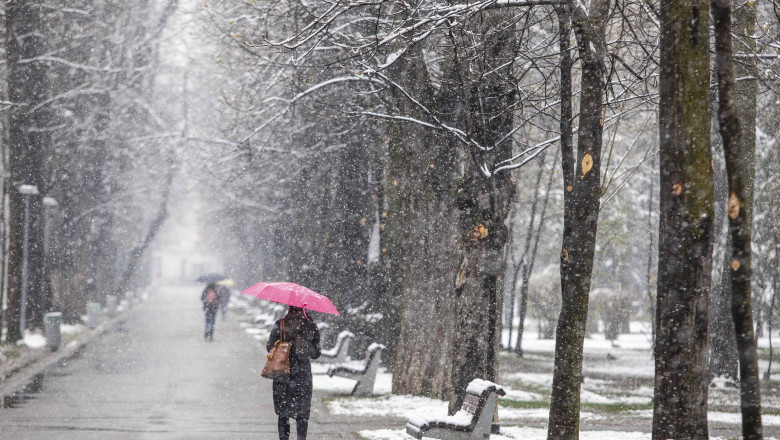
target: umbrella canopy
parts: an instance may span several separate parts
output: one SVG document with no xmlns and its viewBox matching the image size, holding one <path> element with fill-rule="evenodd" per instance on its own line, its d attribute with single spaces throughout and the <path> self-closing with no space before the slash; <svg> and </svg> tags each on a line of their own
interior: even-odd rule
<svg viewBox="0 0 780 440">
<path fill-rule="evenodd" d="M 268 300 L 279 303 L 299 307 L 318 312 L 339 315 L 335 307 L 328 298 L 303 286 L 293 283 L 277 282 L 265 283 L 261 282 L 254 285 L 243 291 L 242 293 L 256 298 Z"/>
<path fill-rule="evenodd" d="M 209 283 L 215 283 L 222 280 L 227 279 L 228 277 L 221 274 L 215 273 L 208 273 L 197 278 L 196 282 Z"/>
<path fill-rule="evenodd" d="M 223 279 L 219 281 L 218 280 L 217 285 L 228 287 L 232 287 L 235 283 L 233 279 Z"/>
</svg>

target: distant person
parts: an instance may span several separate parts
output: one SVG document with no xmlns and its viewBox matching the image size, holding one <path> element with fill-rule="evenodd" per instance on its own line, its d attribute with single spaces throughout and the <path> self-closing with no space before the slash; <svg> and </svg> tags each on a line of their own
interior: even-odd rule
<svg viewBox="0 0 780 440">
<path fill-rule="evenodd" d="M 223 319 L 226 319 L 226 315 L 227 309 L 231 294 L 229 287 L 221 285 L 218 285 L 217 288 L 219 296 L 219 301 L 221 312 Z"/>
<path fill-rule="evenodd" d="M 215 283 L 209 283 L 202 293 L 201 300 L 205 314 L 205 339 L 213 340 L 215 320 L 220 301 L 220 293 Z"/>
<path fill-rule="evenodd" d="M 319 331 L 315 323 L 308 318 L 302 308 L 290 306 L 284 319 L 285 340 L 292 343 L 290 355 L 290 375 L 273 380 L 273 398 L 275 411 L 278 416 L 278 428 L 280 440 L 288 440 L 290 433 L 290 418 L 294 418 L 296 423 L 297 440 L 306 440 L 312 395 L 312 379 L 310 359 L 316 359 L 320 357 L 321 352 Z M 271 350 L 280 338 L 280 319 L 271 331 L 267 345 L 267 351 Z"/>
</svg>

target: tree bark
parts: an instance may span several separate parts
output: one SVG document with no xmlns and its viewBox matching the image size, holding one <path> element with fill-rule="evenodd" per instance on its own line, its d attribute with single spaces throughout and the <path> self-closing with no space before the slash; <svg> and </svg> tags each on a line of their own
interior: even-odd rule
<svg viewBox="0 0 780 440">
<path fill-rule="evenodd" d="M 673 438 L 707 439 L 707 396 L 709 381 L 708 363 L 709 295 L 711 286 L 713 201 L 712 160 L 710 148 L 709 83 L 709 8 L 707 2 L 698 0 L 663 0 L 660 7 L 661 29 L 659 128 L 660 132 L 660 181 L 659 258 L 656 324 L 654 410 L 652 436 L 654 440 Z"/>
<path fill-rule="evenodd" d="M 718 117 L 724 146 L 729 184 L 729 227 L 732 245 L 730 255 L 732 305 L 732 312 L 739 355 L 742 423 L 743 437 L 749 440 L 762 439 L 761 404 L 757 349 L 754 331 L 751 298 L 751 250 L 755 133 L 756 79 L 747 80 L 739 91 L 736 85 L 734 56 L 732 44 L 732 17 L 730 0 L 712 0 L 712 9 L 715 31 L 715 41 L 719 96 Z M 755 49 L 755 42 L 752 37 L 755 31 L 755 4 L 745 4 L 740 7 L 737 33 L 745 35 Z M 754 74 L 748 68 L 740 71 L 745 75 Z"/>
<path fill-rule="evenodd" d="M 388 139 L 388 157 L 385 172 L 384 194 L 387 208 L 384 233 L 382 239 L 380 263 L 384 266 L 387 294 L 398 299 L 400 306 L 400 328 L 393 364 L 393 393 L 435 396 L 444 399 L 449 398 L 451 354 L 448 348 L 456 337 L 449 327 L 453 321 L 452 281 L 457 262 L 453 251 L 457 242 L 457 219 L 453 194 L 455 189 L 457 145 L 417 125 L 399 122 L 389 124 Z M 417 91 L 427 98 L 425 104 L 432 108 L 436 104 L 420 46 L 415 46 L 392 68 L 391 76 L 404 89 Z M 451 113 L 462 111 L 455 97 L 460 95 L 449 80 L 443 87 L 441 101 L 448 103 Z M 401 114 L 416 116 L 418 111 L 400 92 L 393 102 Z"/>
<path fill-rule="evenodd" d="M 610 1 L 592 1 L 586 18 L 581 11 L 569 18 L 569 13 L 577 12 L 570 8 L 556 7 L 559 18 L 561 53 L 561 97 L 562 169 L 564 177 L 564 229 L 560 263 L 562 302 L 556 333 L 555 363 L 548 430 L 548 440 L 568 439 L 576 440 L 579 434 L 580 394 L 582 379 L 582 358 L 600 203 L 600 162 L 602 143 L 605 76 L 606 69 L 598 48 L 604 49 L 605 25 L 610 5 Z M 573 28 L 582 65 L 581 90 L 577 152 L 574 157 L 571 141 L 571 97 L 570 80 L 571 62 L 568 58 L 569 46 L 569 28 Z"/>
<path fill-rule="evenodd" d="M 502 282 L 501 259 L 502 251 L 508 240 L 506 220 L 510 213 L 515 189 L 508 172 L 486 175 L 481 168 L 486 164 L 488 169 L 495 169 L 497 163 L 511 155 L 513 145 L 511 139 L 504 139 L 513 128 L 513 107 L 517 100 L 510 66 L 502 73 L 494 72 L 499 66 L 510 65 L 514 59 L 514 27 L 504 25 L 507 15 L 505 11 L 485 11 L 469 28 L 479 38 L 478 53 L 467 53 L 467 63 L 453 63 L 454 72 L 462 83 L 463 96 L 467 111 L 462 113 L 462 126 L 470 126 L 470 132 L 480 145 L 491 146 L 488 151 L 469 149 L 471 160 L 466 161 L 465 173 L 457 188 L 460 240 L 458 247 L 458 265 L 454 291 L 456 309 L 454 333 L 458 339 L 450 347 L 452 362 L 451 368 L 452 386 L 449 393 L 450 413 L 454 413 L 461 406 L 468 384 L 475 378 L 497 381 L 499 341 L 500 286 Z"/>
</svg>

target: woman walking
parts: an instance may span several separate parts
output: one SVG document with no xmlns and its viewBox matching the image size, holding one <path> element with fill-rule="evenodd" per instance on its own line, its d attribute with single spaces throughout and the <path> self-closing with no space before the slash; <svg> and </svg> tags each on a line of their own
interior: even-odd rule
<svg viewBox="0 0 780 440">
<path fill-rule="evenodd" d="M 201 298 L 205 315 L 205 339 L 213 340 L 215 320 L 220 300 L 220 295 L 215 283 L 209 283 L 202 293 Z"/>
<path fill-rule="evenodd" d="M 310 359 L 318 359 L 321 353 L 319 329 L 306 315 L 302 308 L 290 306 L 287 314 L 283 319 L 276 322 L 267 343 L 267 350 L 270 351 L 281 336 L 281 326 L 284 326 L 284 340 L 292 343 L 290 355 L 290 374 L 273 381 L 273 398 L 275 411 L 278 416 L 278 428 L 280 440 L 288 440 L 290 433 L 290 418 L 294 418 L 296 423 L 297 440 L 305 440 L 307 432 L 312 396 L 312 379 Z"/>
</svg>

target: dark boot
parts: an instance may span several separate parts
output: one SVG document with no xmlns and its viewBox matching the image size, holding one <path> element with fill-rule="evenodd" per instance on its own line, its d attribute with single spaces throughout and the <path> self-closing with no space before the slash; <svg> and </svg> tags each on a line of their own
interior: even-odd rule
<svg viewBox="0 0 780 440">
<path fill-rule="evenodd" d="M 296 426 L 297 440 L 306 440 L 308 427 L 308 419 L 296 419 Z"/>
<path fill-rule="evenodd" d="M 290 428 L 289 418 L 280 416 L 278 418 L 278 428 L 279 436 L 280 440 L 289 440 Z"/>
</svg>

